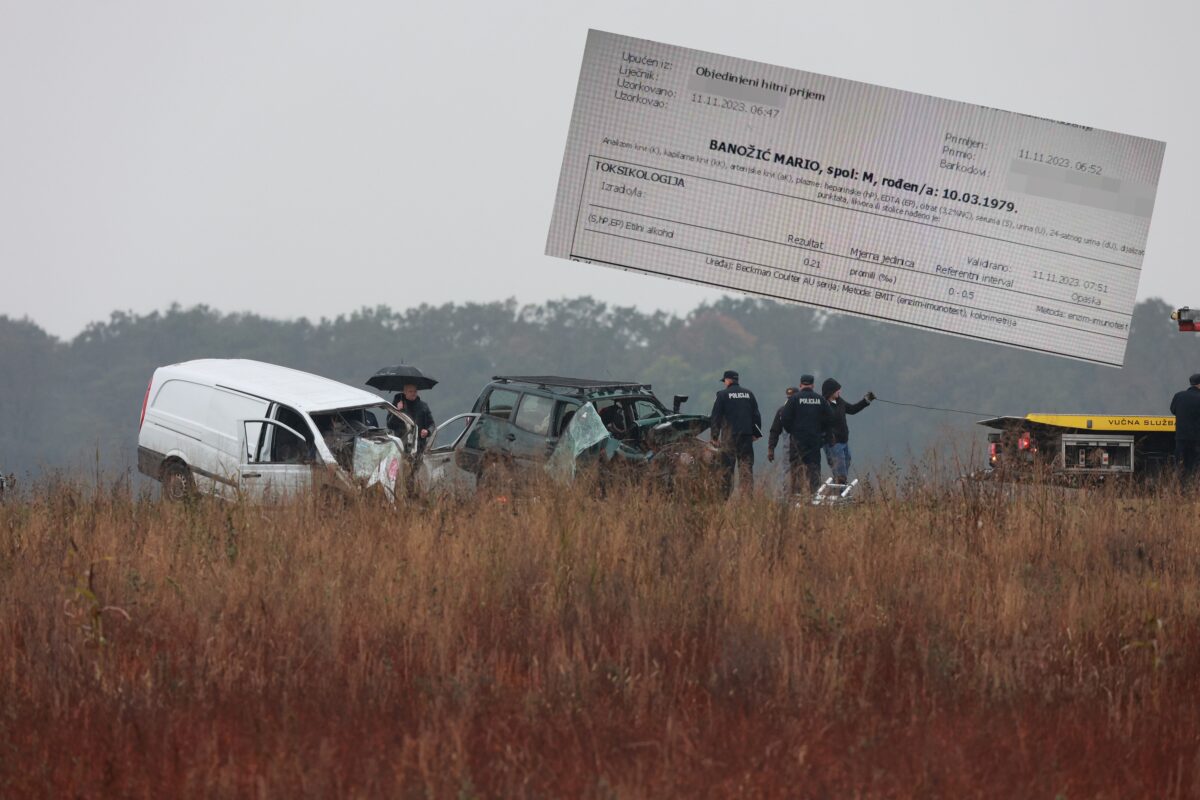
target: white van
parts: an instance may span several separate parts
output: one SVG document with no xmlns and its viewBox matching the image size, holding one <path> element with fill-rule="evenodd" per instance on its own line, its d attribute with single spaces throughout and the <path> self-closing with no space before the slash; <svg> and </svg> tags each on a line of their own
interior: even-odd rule
<svg viewBox="0 0 1200 800">
<path fill-rule="evenodd" d="M 179 500 L 194 492 L 259 500 L 280 498 L 327 487 L 343 491 L 379 483 L 392 498 L 410 466 L 405 454 L 414 452 L 416 427 L 412 419 L 372 393 L 308 373 L 268 363 L 239 359 L 200 359 L 158 368 L 151 378 L 143 403 L 138 442 L 138 469 L 142 473 L 161 482 L 165 498 Z"/>
</svg>

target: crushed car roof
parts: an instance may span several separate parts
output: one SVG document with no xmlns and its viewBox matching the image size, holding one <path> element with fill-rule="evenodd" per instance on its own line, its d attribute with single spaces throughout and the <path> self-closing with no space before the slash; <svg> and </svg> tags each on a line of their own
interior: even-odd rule
<svg viewBox="0 0 1200 800">
<path fill-rule="evenodd" d="M 535 385 L 541 387 L 573 390 L 577 393 L 591 392 L 612 389 L 640 389 L 651 390 L 651 385 L 637 382 L 604 379 L 576 378 L 557 376 L 493 376 L 493 381 L 511 383 L 522 383 Z"/>
</svg>

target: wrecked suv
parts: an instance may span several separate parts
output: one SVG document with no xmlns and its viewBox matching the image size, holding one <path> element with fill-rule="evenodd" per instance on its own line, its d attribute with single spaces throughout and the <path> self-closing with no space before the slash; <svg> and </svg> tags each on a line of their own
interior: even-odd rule
<svg viewBox="0 0 1200 800">
<path fill-rule="evenodd" d="M 682 471 L 711 460 L 713 447 L 697 438 L 710 425 L 707 416 L 684 414 L 678 410 L 687 397 L 677 396 L 670 411 L 654 395 L 649 384 L 553 376 L 496 376 L 482 391 L 471 412 L 456 416 L 439 426 L 422 459 L 420 479 L 426 489 L 456 489 L 476 487 L 493 475 L 533 468 L 542 469 L 556 480 L 569 481 L 582 469 L 595 465 L 604 476 L 627 470 L 646 472 L 670 484 Z"/>
</svg>

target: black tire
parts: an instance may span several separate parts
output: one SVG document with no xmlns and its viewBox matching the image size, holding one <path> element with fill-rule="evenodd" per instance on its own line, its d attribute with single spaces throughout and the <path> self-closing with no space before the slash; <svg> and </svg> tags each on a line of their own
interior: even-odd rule
<svg viewBox="0 0 1200 800">
<path fill-rule="evenodd" d="M 163 466 L 161 480 L 162 490 L 162 497 L 169 502 L 176 503 L 185 501 L 195 496 L 195 487 L 191 472 L 187 465 L 180 461 L 170 461 Z"/>
<path fill-rule="evenodd" d="M 324 513 L 342 513 L 350 506 L 351 496 L 344 491 L 329 485 L 322 485 L 313 496 L 317 508 Z"/>
</svg>

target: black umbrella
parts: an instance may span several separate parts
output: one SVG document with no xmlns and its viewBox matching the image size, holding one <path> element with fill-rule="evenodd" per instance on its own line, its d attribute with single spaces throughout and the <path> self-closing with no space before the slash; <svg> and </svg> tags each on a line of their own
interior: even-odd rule
<svg viewBox="0 0 1200 800">
<path fill-rule="evenodd" d="M 416 367 L 405 365 L 399 365 L 381 369 L 366 382 L 367 385 L 385 391 L 402 391 L 404 386 L 410 384 L 415 385 L 418 390 L 432 389 L 439 381 L 425 375 Z"/>
</svg>

